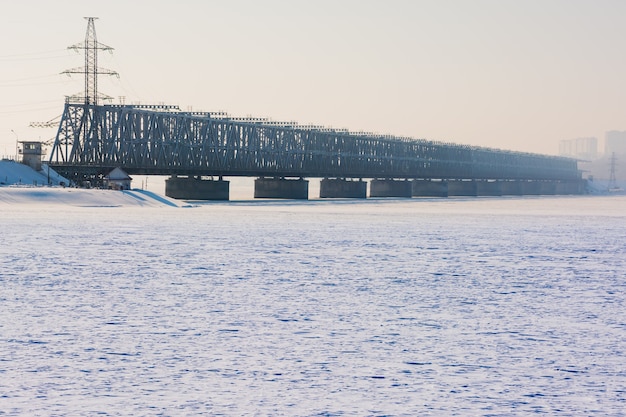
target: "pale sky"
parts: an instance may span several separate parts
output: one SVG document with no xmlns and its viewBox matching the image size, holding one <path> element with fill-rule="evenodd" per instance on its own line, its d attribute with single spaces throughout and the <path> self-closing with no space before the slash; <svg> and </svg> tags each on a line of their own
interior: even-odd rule
<svg viewBox="0 0 626 417">
<path fill-rule="evenodd" d="M 96 16 L 97 40 L 114 48 L 113 54 L 100 53 L 98 65 L 118 72 L 121 78 L 100 77 L 99 91 L 117 98 L 125 95 L 127 103 L 173 104 L 199 111 L 226 111 L 234 116 L 253 116 L 442 141 L 556 155 L 560 139 L 595 136 L 602 141 L 607 130 L 626 130 L 626 0 L 317 0 L 311 1 L 249 0 L 221 1 L 199 0 L 108 0 L 0 1 L 0 156 L 15 154 L 15 140 L 49 140 L 57 130 L 28 128 L 29 123 L 51 120 L 62 114 L 65 96 L 83 92 L 83 77 L 60 75 L 62 71 L 84 65 L 84 57 L 66 48 L 84 40 L 87 22 L 83 16 Z"/>
</svg>

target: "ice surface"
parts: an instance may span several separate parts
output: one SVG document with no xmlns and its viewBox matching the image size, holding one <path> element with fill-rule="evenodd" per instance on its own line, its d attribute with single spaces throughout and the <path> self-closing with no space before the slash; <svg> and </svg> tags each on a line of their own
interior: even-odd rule
<svg viewBox="0 0 626 417">
<path fill-rule="evenodd" d="M 0 219 L 0 415 L 299 415 L 306 416 L 527 415 L 622 415 L 626 405 L 626 285 L 626 197 L 560 197 L 556 198 L 515 198 L 278 202 L 215 202 L 188 209 L 125 206 L 112 208 L 61 204 L 3 204 Z"/>
</svg>

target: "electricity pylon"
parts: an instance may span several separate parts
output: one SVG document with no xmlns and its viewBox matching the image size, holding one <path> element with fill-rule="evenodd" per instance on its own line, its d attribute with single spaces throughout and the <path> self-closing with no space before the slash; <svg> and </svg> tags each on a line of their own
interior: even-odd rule
<svg viewBox="0 0 626 417">
<path fill-rule="evenodd" d="M 111 97 L 98 94 L 98 75 L 114 75 L 119 77 L 117 72 L 103 68 L 98 68 L 98 51 L 112 51 L 112 48 L 97 41 L 95 26 L 95 22 L 96 17 L 85 17 L 88 21 L 86 34 L 84 42 L 70 46 L 68 49 L 72 49 L 76 51 L 85 50 L 85 66 L 64 71 L 63 74 L 83 74 L 85 78 L 84 94 L 81 98 L 78 94 L 68 98 L 71 100 L 83 101 L 87 105 L 97 105 L 99 99 L 109 100 Z"/>
<path fill-rule="evenodd" d="M 617 185 L 615 169 L 616 163 L 616 159 L 615 152 L 613 152 L 610 161 L 610 175 L 608 185 L 609 192 L 610 191 L 618 188 Z"/>
</svg>

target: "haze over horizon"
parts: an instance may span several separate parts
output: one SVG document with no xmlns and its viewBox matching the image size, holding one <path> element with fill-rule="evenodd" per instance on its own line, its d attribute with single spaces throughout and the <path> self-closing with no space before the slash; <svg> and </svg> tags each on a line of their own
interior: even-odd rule
<svg viewBox="0 0 626 417">
<path fill-rule="evenodd" d="M 81 93 L 85 84 L 81 75 L 67 76 L 59 73 L 84 65 L 83 55 L 66 48 L 83 41 L 87 23 L 83 16 L 95 16 L 98 41 L 114 48 L 113 54 L 99 53 L 99 66 L 119 72 L 120 78 L 100 76 L 99 91 L 129 103 L 179 105 L 183 110 L 226 111 L 234 116 L 255 116 L 433 140 L 557 155 L 559 140 L 591 136 L 600 138 L 600 152 L 605 131 L 626 129 L 624 118 L 626 29 L 622 20 L 626 13 L 626 2 L 614 0 L 586 1 L 580 0 L 524 1 L 505 0 L 327 1 L 236 0 L 228 2 L 183 0 L 175 4 L 162 1 L 104 2 L 69 0 L 54 2 L 28 1 L 1 3 L 0 33 L 5 41 L 0 52 L 0 155 L 14 155 L 16 140 L 50 140 L 56 133 L 56 128 L 30 129 L 29 122 L 45 122 L 61 115 L 65 96 Z"/>
</svg>

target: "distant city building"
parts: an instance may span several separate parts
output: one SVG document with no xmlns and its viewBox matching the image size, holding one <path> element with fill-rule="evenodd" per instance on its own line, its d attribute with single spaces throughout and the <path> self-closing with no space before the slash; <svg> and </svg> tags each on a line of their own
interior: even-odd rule
<svg viewBox="0 0 626 417">
<path fill-rule="evenodd" d="M 614 153 L 618 155 L 626 155 L 626 131 L 614 131 L 616 130 L 606 132 L 605 139 L 605 156 L 610 157 Z"/>
<path fill-rule="evenodd" d="M 591 161 L 597 159 L 598 155 L 598 140 L 594 137 L 587 137 L 585 138 L 578 138 L 565 140 L 561 140 L 559 144 L 559 155 Z"/>
</svg>

